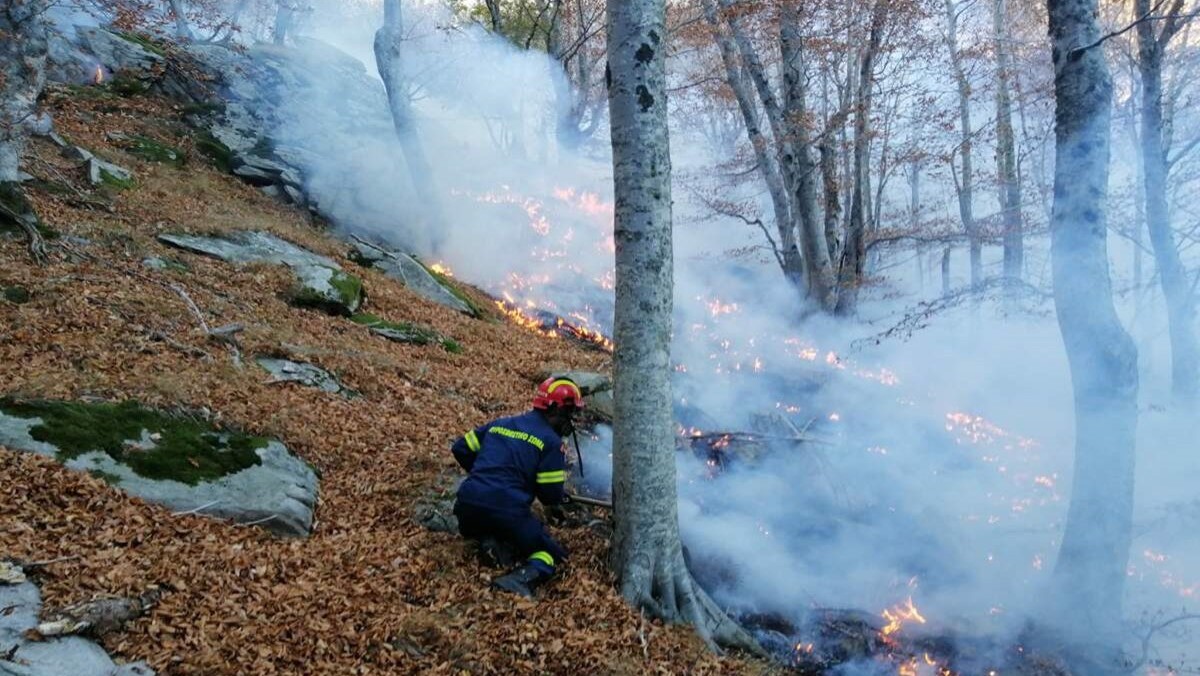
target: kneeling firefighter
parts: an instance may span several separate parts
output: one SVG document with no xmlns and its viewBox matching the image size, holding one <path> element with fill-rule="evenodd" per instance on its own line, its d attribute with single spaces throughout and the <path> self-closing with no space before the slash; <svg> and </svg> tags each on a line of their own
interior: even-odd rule
<svg viewBox="0 0 1200 676">
<path fill-rule="evenodd" d="M 576 383 L 568 379 L 551 378 L 540 384 L 533 402 L 533 409 L 521 415 L 499 419 L 468 432 L 453 443 L 451 449 L 456 460 L 469 474 L 459 487 L 454 510 L 462 536 L 479 542 L 482 554 L 492 562 L 501 564 L 515 552 L 522 561 L 511 572 L 492 581 L 494 587 L 529 597 L 552 576 L 569 553 L 550 536 L 545 526 L 530 510 L 535 497 L 545 506 L 552 509 L 567 502 L 564 487 L 566 471 L 563 437 L 573 432 L 573 418 L 583 407 L 582 392 Z"/>
</svg>

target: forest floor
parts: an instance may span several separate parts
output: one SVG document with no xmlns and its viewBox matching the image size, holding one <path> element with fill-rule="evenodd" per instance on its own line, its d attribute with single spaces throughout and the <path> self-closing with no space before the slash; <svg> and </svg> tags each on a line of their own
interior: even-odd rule
<svg viewBox="0 0 1200 676">
<path fill-rule="evenodd" d="M 0 555 L 35 560 L 76 557 L 48 567 L 39 579 L 48 609 L 105 595 L 132 595 L 157 584 L 166 592 L 159 607 L 101 642 L 117 659 L 144 659 L 163 674 L 602 673 L 766 673 L 776 669 L 759 661 L 711 655 L 689 629 L 646 621 L 617 595 L 605 566 L 606 538 L 587 527 L 556 531 L 574 554 L 564 573 L 536 603 L 488 590 L 493 571 L 482 567 L 459 537 L 427 531 L 412 520 L 412 507 L 456 469 L 447 447 L 456 435 L 491 418 L 525 409 L 537 377 L 554 368 L 608 370 L 608 355 L 537 335 L 498 319 L 475 320 L 421 299 L 382 275 L 349 262 L 346 245 L 320 231 L 306 214 L 280 204 L 215 167 L 198 151 L 180 110 L 159 98 L 92 96 L 58 90 L 45 99 L 61 135 L 135 172 L 135 185 L 125 190 L 92 189 L 79 168 L 44 138 L 33 142 L 27 170 L 42 182 L 30 195 L 47 225 L 60 235 L 51 265 L 36 267 L 18 239 L 0 237 L 0 286 L 28 289 L 31 299 L 23 305 L 0 299 L 0 395 L 36 398 L 99 398 L 208 411 L 224 424 L 280 439 L 319 471 L 323 480 L 314 533 L 308 539 L 279 539 L 260 529 L 171 512 L 124 495 L 98 478 L 66 469 L 51 459 L 0 449 Z M 389 342 L 345 319 L 293 307 L 282 298 L 293 280 L 284 267 L 236 266 L 168 249 L 154 239 L 163 232 L 219 233 L 236 230 L 266 230 L 333 258 L 366 281 L 369 311 L 395 321 L 425 322 L 463 345 L 463 353 Z M 350 399 L 294 384 L 271 384 L 250 356 L 293 353 L 332 372 L 362 396 Z M 189 151 L 184 167 L 144 162 L 107 141 L 110 132 L 148 136 Z M 245 368 L 236 368 L 226 348 L 208 341 L 185 302 L 169 285 L 186 290 L 212 327 L 241 322 Z M 181 260 L 190 270 L 150 270 L 141 263 L 149 255 Z"/>
</svg>

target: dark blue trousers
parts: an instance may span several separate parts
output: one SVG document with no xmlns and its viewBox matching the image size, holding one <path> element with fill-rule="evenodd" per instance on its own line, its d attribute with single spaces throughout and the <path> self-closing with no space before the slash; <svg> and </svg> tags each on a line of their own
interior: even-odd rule
<svg viewBox="0 0 1200 676">
<path fill-rule="evenodd" d="M 568 554 L 565 548 L 552 538 L 543 523 L 527 510 L 523 513 L 498 511 L 456 501 L 454 512 L 457 518 L 461 535 L 469 539 L 480 539 L 492 537 L 515 546 L 520 556 L 529 560 L 535 565 L 552 573 L 559 563 L 567 558 Z"/>
</svg>

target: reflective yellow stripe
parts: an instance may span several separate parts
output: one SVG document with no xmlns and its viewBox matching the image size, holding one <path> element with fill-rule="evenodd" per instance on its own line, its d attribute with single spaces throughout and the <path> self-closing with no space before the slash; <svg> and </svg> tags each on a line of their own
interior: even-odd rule
<svg viewBox="0 0 1200 676">
<path fill-rule="evenodd" d="M 468 448 L 473 452 L 478 452 L 481 447 L 480 441 L 474 431 L 470 431 L 465 434 L 465 438 Z"/>
<path fill-rule="evenodd" d="M 564 470 L 557 471 L 541 472 L 536 475 L 536 480 L 538 484 L 560 483 L 565 482 L 566 475 Z"/>
<path fill-rule="evenodd" d="M 568 379 L 560 379 L 551 383 L 547 390 L 548 393 L 551 393 L 560 386 L 568 386 L 574 393 L 577 400 L 582 400 L 583 396 L 580 388 L 576 383 Z"/>
<path fill-rule="evenodd" d="M 497 426 L 489 428 L 489 433 L 495 433 L 500 435 L 529 443 L 539 450 L 544 450 L 544 442 L 535 436 L 530 435 L 526 433 L 502 427 Z"/>
<path fill-rule="evenodd" d="M 555 564 L 553 557 L 547 551 L 539 551 L 532 554 L 527 558 L 530 560 L 535 560 L 540 561 L 554 568 Z"/>
</svg>

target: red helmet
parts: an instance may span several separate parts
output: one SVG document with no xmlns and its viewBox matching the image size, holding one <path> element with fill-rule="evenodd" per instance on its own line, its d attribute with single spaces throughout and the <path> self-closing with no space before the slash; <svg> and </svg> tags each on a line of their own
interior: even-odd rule
<svg viewBox="0 0 1200 676">
<path fill-rule="evenodd" d="M 582 392 L 578 385 L 570 379 L 562 378 L 549 378 L 540 384 L 533 400 L 533 408 L 543 410 L 548 409 L 551 405 L 568 406 L 578 409 L 584 409 L 584 402 Z"/>
</svg>

